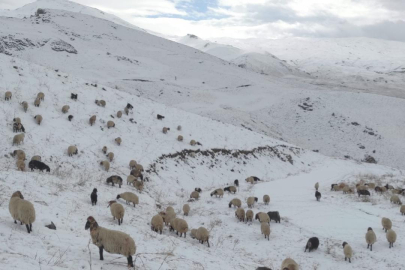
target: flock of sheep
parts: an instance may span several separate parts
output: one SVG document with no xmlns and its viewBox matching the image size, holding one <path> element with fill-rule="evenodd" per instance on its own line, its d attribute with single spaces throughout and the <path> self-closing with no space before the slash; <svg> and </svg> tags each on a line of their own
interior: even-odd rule
<svg viewBox="0 0 405 270">
<path fill-rule="evenodd" d="M 128 266 L 133 267 L 133 262 L 132 257 L 136 251 L 135 241 L 127 234 L 117 231 L 107 229 L 99 226 L 94 217 L 88 216 L 85 229 L 90 229 L 90 234 L 93 244 L 99 247 L 100 260 L 103 260 L 103 250 L 112 253 L 124 255 L 128 261 Z M 9 204 L 9 210 L 15 223 L 19 222 L 26 225 L 28 233 L 32 232 L 32 225 L 35 220 L 35 209 L 32 203 L 24 199 L 21 191 L 17 191 L 12 194 Z M 163 231 L 163 222 L 170 226 L 170 231 L 175 231 L 185 238 L 188 230 L 188 224 L 184 219 L 177 218 L 173 208 L 169 206 L 165 212 L 160 212 L 152 218 L 151 227 L 152 231 Z M 139 199 L 137 195 L 131 192 L 124 192 L 117 195 L 116 200 L 109 201 L 108 205 L 114 220 L 118 219 L 118 225 L 122 225 L 126 209 L 116 201 L 122 198 L 128 204 L 133 204 L 134 208 L 139 203 Z M 137 190 L 141 192 L 144 186 L 144 181 L 149 181 L 148 176 L 144 179 L 143 174 L 144 170 L 142 165 L 137 163 L 134 159 L 129 162 L 130 174 L 127 178 L 127 184 L 133 185 Z M 25 136 L 25 129 L 19 118 L 13 118 L 13 132 L 23 132 L 14 136 L 13 141 L 13 146 L 23 143 Z M 50 172 L 50 167 L 41 161 L 41 156 L 33 156 L 28 164 L 32 172 L 35 169 Z M 209 234 L 206 228 L 200 227 L 201 228 L 191 230 L 191 237 L 198 239 L 202 243 L 207 242 L 209 247 Z M 17 169 L 25 172 L 25 165 L 26 155 L 23 150 L 15 150 L 11 155 L 16 158 Z M 108 159 L 100 162 L 105 171 L 109 172 L 110 163 L 114 158 L 114 152 L 107 153 L 107 147 L 103 146 L 102 151 L 106 155 Z M 121 177 L 117 175 L 113 175 L 107 178 L 106 183 L 113 186 L 116 184 L 121 188 L 123 181 Z M 77 146 L 72 145 L 67 148 L 67 153 L 70 158 L 79 153 Z M 45 98 L 45 94 L 40 92 L 34 102 L 34 107 L 39 107 L 41 103 Z M 92 205 L 97 205 L 97 190 L 95 187 L 90 196 Z M 90 127 L 94 125 L 97 119 L 96 115 L 92 115 L 89 120 Z M 36 115 L 34 118 L 39 126 L 43 120 L 42 115 Z M 96 100 L 95 102 L 98 106 L 105 107 L 107 103 L 103 100 Z M 183 208 L 184 214 L 188 215 L 191 207 L 186 203 Z M 133 106 L 128 103 L 123 112 L 128 115 Z M 107 122 L 107 129 L 115 128 L 115 123 L 111 120 Z M 24 112 L 28 111 L 28 101 L 21 102 Z M 68 113 L 70 106 L 65 104 L 61 110 L 64 114 Z M 5 95 L 5 100 L 12 100 L 12 93 L 8 91 Z M 122 143 L 122 139 L 119 137 L 114 140 L 119 147 Z M 200 145 L 202 144 L 192 139 L 190 145 Z M 78 95 L 71 93 L 71 99 L 77 100 Z M 166 134 L 171 128 L 163 127 L 163 133 Z M 118 118 L 122 118 L 122 111 L 118 111 L 116 115 Z M 166 117 L 158 114 L 156 119 L 161 120 Z M 177 141 L 183 141 L 183 135 L 177 137 Z M 69 115 L 67 120 L 72 121 L 74 115 Z M 178 126 L 176 130 L 181 131 L 181 126 Z M 201 188 L 197 190 L 201 193 Z"/>
<path fill-rule="evenodd" d="M 136 251 L 135 241 L 129 235 L 119 231 L 111 230 L 99 226 L 94 217 L 88 216 L 85 229 L 90 229 L 90 234 L 93 244 L 99 248 L 100 260 L 103 260 L 103 251 L 116 254 L 120 254 L 126 257 L 129 267 L 133 267 L 132 257 Z M 277 223 L 282 222 L 278 211 L 254 213 L 251 209 L 258 201 L 258 197 L 249 197 L 246 202 L 249 209 L 245 211 L 242 207 L 242 201 L 234 197 L 228 204 L 229 208 L 236 207 L 235 216 L 240 222 L 253 222 L 253 217 L 260 222 L 260 231 L 268 241 L 271 232 L 269 221 L 273 220 Z M 170 232 L 174 232 L 181 237 L 185 237 L 190 227 L 185 219 L 177 217 L 173 208 L 171 206 L 153 216 L 150 223 L 152 231 L 162 234 L 165 226 L 169 227 Z M 25 199 L 19 190 L 12 194 L 9 204 L 9 211 L 15 223 L 25 224 L 28 233 L 32 232 L 32 225 L 35 220 L 35 210 L 33 204 Z M 116 200 L 112 200 L 108 203 L 113 219 L 117 219 L 119 226 L 124 222 L 125 209 L 117 200 L 121 199 L 125 200 L 126 204 L 133 204 L 134 208 L 139 202 L 138 196 L 131 192 L 124 192 L 117 195 Z M 130 173 L 127 177 L 127 184 L 131 184 L 137 191 L 142 192 L 145 181 L 149 181 L 148 177 L 143 176 L 144 168 L 134 160 L 130 160 L 129 165 Z M 359 183 L 356 187 L 359 196 L 370 195 L 369 188 L 381 193 L 391 190 L 393 194 L 391 198 L 392 203 L 403 205 L 397 194 L 404 194 L 405 190 L 401 189 L 395 189 L 391 186 L 377 187 L 371 183 Z M 24 140 L 25 129 L 21 122 L 20 118 L 14 118 L 13 132 L 23 132 L 14 136 L 12 146 L 21 144 Z M 203 227 L 190 230 L 191 237 L 198 240 L 202 244 L 206 243 L 210 247 L 209 239 L 210 239 L 209 231 Z M 382 225 L 386 233 L 386 237 L 389 243 L 389 248 L 393 247 L 396 240 L 396 234 L 392 229 L 392 222 L 387 218 L 382 218 Z M 239 186 L 239 181 L 235 180 L 234 185 L 216 189 L 209 194 L 223 199 L 224 192 L 236 194 Z M 30 169 L 50 172 L 49 166 L 42 162 L 40 156 L 33 156 L 29 164 Z M 26 156 L 23 150 L 15 150 L 12 154 L 17 160 L 17 169 L 24 172 Z M 100 162 L 105 171 L 109 171 L 110 163 L 114 158 L 114 153 L 109 151 L 105 145 L 101 150 L 108 159 Z M 287 258 L 282 262 L 281 270 L 296 270 L 300 268 L 293 259 Z M 376 236 L 371 227 L 367 229 L 366 237 L 367 247 L 371 249 L 376 240 Z M 331 190 L 352 193 L 354 189 L 345 184 L 332 184 Z M 112 175 L 105 180 L 107 184 L 123 186 L 123 179 L 117 175 Z M 316 236 L 308 240 L 305 249 L 310 251 L 318 249 L 319 240 Z M 345 259 L 351 262 L 353 251 L 351 247 L 346 241 L 342 243 Z M 70 145 L 67 150 L 68 156 L 72 157 L 80 152 L 76 145 Z M 199 187 L 190 194 L 190 201 L 198 200 L 202 191 Z M 34 106 L 38 107 L 46 96 L 39 92 L 34 102 Z M 95 187 L 90 196 L 92 205 L 97 205 L 97 190 Z M 261 180 L 254 175 L 245 179 L 247 183 L 253 184 Z M 190 212 L 190 204 L 183 204 L 183 213 L 186 218 Z M 315 198 L 320 201 L 319 183 L 315 183 Z M 263 195 L 263 203 L 267 206 L 270 202 L 270 195 Z M 89 120 L 90 127 L 94 125 L 97 119 L 96 115 L 92 115 Z M 34 118 L 39 126 L 43 120 L 42 115 L 36 115 Z M 123 112 L 128 115 L 133 106 L 128 103 Z M 98 106 L 105 107 L 107 103 L 103 100 L 94 101 Z M 111 120 L 107 122 L 107 129 L 115 128 L 115 123 Z M 64 105 L 61 112 L 65 114 L 70 110 L 69 105 Z M 28 108 L 28 103 L 24 101 L 21 105 L 26 113 Z M 122 139 L 118 137 L 114 140 L 119 147 L 122 143 Z M 5 99 L 11 100 L 12 92 L 6 92 Z M 167 127 L 163 127 L 162 132 L 166 135 L 171 129 Z M 198 141 L 191 140 L 190 145 L 202 145 Z M 405 206 L 400 206 L 400 212 L 405 215 Z M 124 114 L 119 110 L 116 115 L 119 119 Z M 157 120 L 164 120 L 164 116 L 157 114 Z M 177 141 L 183 141 L 183 136 L 178 134 Z M 71 94 L 71 99 L 77 100 L 77 94 Z M 257 270 L 264 270 L 270 268 L 260 266 Z M 72 120 L 74 116 L 68 115 L 68 121 Z M 181 131 L 181 125 L 176 130 Z"/>
</svg>

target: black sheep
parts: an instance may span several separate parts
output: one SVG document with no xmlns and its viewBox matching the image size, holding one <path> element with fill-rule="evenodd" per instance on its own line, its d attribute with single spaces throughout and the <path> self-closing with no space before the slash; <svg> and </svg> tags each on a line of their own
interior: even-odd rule
<svg viewBox="0 0 405 270">
<path fill-rule="evenodd" d="M 71 99 L 76 100 L 77 100 L 78 94 L 75 94 L 71 93 Z"/>
<path fill-rule="evenodd" d="M 339 184 L 331 184 L 331 192 L 334 188 L 334 187 L 338 185 Z"/>
<path fill-rule="evenodd" d="M 157 114 L 157 119 L 160 120 L 164 119 L 165 117 L 163 115 Z"/>
<path fill-rule="evenodd" d="M 376 186 L 375 189 L 376 192 L 378 192 L 382 193 L 382 188 L 378 186 Z"/>
<path fill-rule="evenodd" d="M 278 211 L 271 211 L 266 213 L 268 214 L 268 215 L 270 219 L 270 221 L 273 220 L 277 221 L 275 222 L 277 223 L 281 223 L 281 219 Z"/>
<path fill-rule="evenodd" d="M 307 243 L 305 249 L 305 253 L 308 248 L 309 252 L 313 251 L 311 250 L 316 250 L 318 248 L 319 244 L 319 240 L 317 237 L 313 237 L 309 239 Z"/>
<path fill-rule="evenodd" d="M 201 188 L 195 188 L 195 192 L 196 191 L 200 193 L 202 192 Z"/>
<path fill-rule="evenodd" d="M 92 206 L 97 204 L 97 190 L 98 189 L 94 188 L 92 193 L 91 194 L 90 198 L 91 197 Z"/>
<path fill-rule="evenodd" d="M 235 181 L 234 179 L 234 185 L 238 187 L 239 187 L 239 182 L 237 178 Z"/>
<path fill-rule="evenodd" d="M 69 115 L 68 118 L 69 122 L 70 121 L 73 119 L 73 115 Z"/>
<path fill-rule="evenodd" d="M 126 108 L 131 109 L 133 109 L 133 106 L 129 103 L 127 103 Z"/>
<path fill-rule="evenodd" d="M 321 197 L 321 193 L 317 191 L 315 193 L 316 200 L 319 201 L 320 201 Z"/>
<path fill-rule="evenodd" d="M 359 190 L 357 191 L 359 198 L 360 196 L 361 195 L 366 195 L 370 196 L 370 192 L 367 190 Z"/>
<path fill-rule="evenodd" d="M 49 166 L 48 166 L 44 163 L 40 161 L 35 160 L 31 160 L 29 163 L 29 167 L 31 170 L 32 172 L 34 169 L 38 169 L 42 172 L 43 170 L 47 170 L 45 171 L 50 172 L 50 170 Z"/>
</svg>

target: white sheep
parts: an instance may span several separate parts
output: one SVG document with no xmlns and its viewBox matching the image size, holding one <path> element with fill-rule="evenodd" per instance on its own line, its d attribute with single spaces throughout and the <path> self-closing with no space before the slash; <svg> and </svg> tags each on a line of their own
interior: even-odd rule
<svg viewBox="0 0 405 270">
<path fill-rule="evenodd" d="M 200 199 L 199 198 L 199 192 L 195 191 L 194 191 L 190 194 L 190 198 L 192 198 L 196 200 Z"/>
<path fill-rule="evenodd" d="M 115 201 L 109 201 L 109 203 L 108 207 L 110 207 L 110 210 L 112 215 L 115 221 L 116 217 L 118 220 L 118 225 L 120 225 L 123 223 L 123 219 L 125 212 L 124 207 L 120 204 Z"/>
<path fill-rule="evenodd" d="M 265 222 L 269 224 L 270 224 L 270 218 L 267 213 L 261 212 L 260 212 L 256 214 L 255 219 L 256 220 L 260 220 L 258 221 L 262 223 Z"/>
<path fill-rule="evenodd" d="M 134 181 L 136 181 L 136 177 L 132 176 L 134 175 L 129 175 L 127 178 L 127 186 L 129 184 L 133 185 Z"/>
<path fill-rule="evenodd" d="M 107 152 L 107 147 L 105 146 L 103 146 L 102 151 L 105 155 Z"/>
<path fill-rule="evenodd" d="M 238 208 L 235 212 L 235 216 L 237 217 L 239 221 L 244 222 L 245 220 L 245 210 L 242 208 Z"/>
<path fill-rule="evenodd" d="M 396 241 L 397 236 L 395 232 L 391 229 L 390 229 L 386 232 L 386 236 L 388 243 L 389 241 L 389 248 L 393 247 L 393 245 Z"/>
<path fill-rule="evenodd" d="M 98 225 L 95 219 L 91 216 L 89 216 L 85 226 L 85 230 L 90 229 L 90 234 L 92 239 L 92 243 L 98 247 L 99 246 L 100 260 L 104 260 L 103 255 L 103 249 L 112 254 L 120 254 L 126 257 L 128 262 L 128 267 L 134 267 L 132 256 L 136 253 L 136 248 L 135 241 L 127 234 L 118 231 L 106 229 Z"/>
<path fill-rule="evenodd" d="M 318 182 L 315 184 L 315 188 L 317 192 L 319 188 L 319 183 Z"/>
<path fill-rule="evenodd" d="M 392 195 L 390 199 L 390 202 L 396 204 L 402 205 L 402 203 L 399 197 L 397 196 L 399 195 Z"/>
<path fill-rule="evenodd" d="M 101 161 L 100 164 L 101 165 L 104 167 L 105 171 L 107 171 L 108 172 L 110 168 L 110 164 L 109 161 L 105 160 L 106 161 Z"/>
<path fill-rule="evenodd" d="M 254 203 L 258 201 L 258 198 L 256 197 L 248 197 L 247 202 L 248 207 L 251 208 L 253 207 Z"/>
<path fill-rule="evenodd" d="M 177 140 L 179 141 L 183 141 L 183 136 L 182 135 L 178 135 Z"/>
<path fill-rule="evenodd" d="M 19 160 L 16 161 L 17 169 L 21 171 L 25 171 L 25 164 L 24 160 L 17 159 Z"/>
<path fill-rule="evenodd" d="M 182 219 L 178 218 L 175 218 L 170 221 L 170 231 L 174 231 L 175 229 L 177 236 L 180 232 L 180 236 L 179 234 L 180 238 L 184 232 L 184 236 L 186 239 L 186 234 L 188 230 L 188 225 L 186 221 Z"/>
<path fill-rule="evenodd" d="M 128 204 L 133 203 L 133 204 L 135 208 L 136 204 L 139 204 L 139 199 L 137 195 L 133 193 L 129 192 L 125 192 L 117 195 L 117 201 L 119 198 L 123 198 L 126 202 Z"/>
<path fill-rule="evenodd" d="M 70 107 L 71 106 L 65 105 L 62 107 L 62 113 L 67 113 L 69 111 Z"/>
<path fill-rule="evenodd" d="M 129 166 L 131 170 L 135 168 L 136 168 L 137 162 L 134 160 L 130 160 L 129 165 Z"/>
<path fill-rule="evenodd" d="M 368 245 L 367 248 L 370 248 L 370 251 L 372 251 L 372 246 L 377 240 L 376 235 L 372 229 L 373 228 L 369 227 L 367 232 L 365 236 L 366 241 Z"/>
<path fill-rule="evenodd" d="M 37 99 L 44 100 L 45 94 L 43 92 L 39 92 L 37 95 Z"/>
<path fill-rule="evenodd" d="M 24 101 L 20 104 L 23 106 L 24 112 L 27 112 L 28 108 L 28 103 L 25 101 Z"/>
<path fill-rule="evenodd" d="M 152 231 L 158 232 L 159 230 L 160 234 L 162 234 L 163 228 L 163 218 L 160 214 L 153 216 L 152 220 L 151 221 L 151 227 Z"/>
<path fill-rule="evenodd" d="M 246 211 L 246 222 L 251 221 L 252 223 L 253 219 L 254 213 L 253 211 L 249 209 L 249 210 Z"/>
<path fill-rule="evenodd" d="M 31 160 L 32 162 L 32 160 L 41 161 L 41 156 L 37 155 L 36 155 L 32 157 Z"/>
<path fill-rule="evenodd" d="M 202 244 L 207 241 L 208 247 L 210 247 L 209 240 L 209 233 L 207 229 L 203 227 L 199 227 L 198 229 L 193 229 L 190 234 L 192 238 L 195 238 L 200 241 L 198 242 Z"/>
<path fill-rule="evenodd" d="M 14 150 L 14 151 L 12 155 L 12 156 L 17 157 L 17 160 L 26 160 L 26 155 L 24 151 L 22 150 Z"/>
<path fill-rule="evenodd" d="M 114 158 L 114 153 L 113 152 L 109 152 L 107 155 L 109 161 L 112 162 Z"/>
<path fill-rule="evenodd" d="M 15 224 L 17 223 L 17 220 L 26 225 L 27 231 L 28 233 L 32 232 L 32 224 L 35 220 L 36 216 L 34 207 L 32 203 L 24 199 L 23 194 L 19 191 L 17 191 L 12 194 L 9 204 L 9 211 L 13 219 Z"/>
<path fill-rule="evenodd" d="M 118 111 L 117 113 L 117 117 L 120 118 L 122 117 L 122 111 Z"/>
<path fill-rule="evenodd" d="M 400 213 L 403 215 L 405 215 L 405 205 L 402 205 L 400 208 Z"/>
<path fill-rule="evenodd" d="M 266 240 L 266 237 L 269 241 L 269 236 L 271 232 L 270 227 L 271 226 L 267 223 L 263 222 L 261 224 L 261 233 L 264 234 Z"/>
<path fill-rule="evenodd" d="M 123 140 L 119 137 L 118 136 L 115 140 L 115 142 L 119 145 L 121 145 L 122 141 Z"/>
<path fill-rule="evenodd" d="M 240 200 L 240 199 L 235 198 L 231 200 L 229 204 L 229 208 L 233 207 L 231 206 L 235 206 L 239 208 L 240 208 L 242 204 Z"/>
<path fill-rule="evenodd" d="M 108 129 L 114 127 L 115 127 L 115 123 L 114 122 L 110 120 L 110 121 L 107 122 L 107 127 Z"/>
<path fill-rule="evenodd" d="M 392 228 L 392 223 L 390 219 L 383 217 L 381 221 L 383 228 L 385 231 L 386 232 L 390 229 Z"/>
<path fill-rule="evenodd" d="M 106 102 L 103 100 L 95 100 L 95 102 L 98 106 L 105 107 L 106 106 Z"/>
<path fill-rule="evenodd" d="M 12 93 L 9 91 L 8 90 L 5 94 L 5 100 L 11 100 L 12 96 Z"/>
<path fill-rule="evenodd" d="M 76 154 L 78 154 L 78 150 L 76 146 L 69 146 L 68 149 L 68 156 L 78 155 Z"/>
<path fill-rule="evenodd" d="M 188 204 L 184 204 L 183 207 L 183 211 L 185 216 L 189 216 L 188 215 L 190 211 L 190 206 Z"/>
<path fill-rule="evenodd" d="M 38 125 L 40 125 L 43 119 L 44 118 L 40 115 L 36 115 L 34 118 L 36 121 Z"/>
<path fill-rule="evenodd" d="M 15 135 L 13 139 L 13 145 L 12 143 L 13 147 L 15 145 L 19 145 L 23 142 L 24 142 L 25 135 L 24 133 L 20 133 L 22 134 Z"/>
<path fill-rule="evenodd" d="M 263 198 L 263 202 L 266 204 L 264 205 L 268 205 L 270 201 L 270 196 L 268 195 L 264 195 Z"/>
<path fill-rule="evenodd" d="M 34 102 L 34 106 L 37 107 L 39 107 L 41 102 L 41 100 L 37 98 L 36 98 Z"/>
<path fill-rule="evenodd" d="M 294 260 L 290 258 L 285 258 L 287 259 L 283 260 L 281 267 L 281 270 L 299 270 L 299 266 L 298 265 Z"/>
<path fill-rule="evenodd" d="M 345 262 L 348 258 L 349 259 L 349 263 L 351 263 L 351 260 L 353 253 L 351 246 L 346 242 L 343 242 L 342 247 L 343 245 L 343 250 L 345 257 Z"/>
<path fill-rule="evenodd" d="M 210 194 L 211 198 L 214 194 L 216 197 L 220 196 L 218 197 L 222 198 L 224 194 L 224 190 L 220 188 L 215 190 Z"/>
</svg>

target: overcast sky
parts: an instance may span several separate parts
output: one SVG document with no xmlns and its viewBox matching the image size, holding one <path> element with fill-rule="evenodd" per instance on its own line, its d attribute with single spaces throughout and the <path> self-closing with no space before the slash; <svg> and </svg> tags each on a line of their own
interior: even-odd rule
<svg viewBox="0 0 405 270">
<path fill-rule="evenodd" d="M 204 0 L 73 0 L 75 2 L 94 7 L 116 15 L 142 28 L 169 35 L 175 35 L 180 36 L 191 33 L 207 39 L 219 37 L 244 38 L 279 38 L 291 36 L 306 37 L 356 37 L 360 36 L 405 41 L 405 0 Z M 29 0 L 0 0 L 0 8 L 13 9 L 33 1 Z"/>
</svg>

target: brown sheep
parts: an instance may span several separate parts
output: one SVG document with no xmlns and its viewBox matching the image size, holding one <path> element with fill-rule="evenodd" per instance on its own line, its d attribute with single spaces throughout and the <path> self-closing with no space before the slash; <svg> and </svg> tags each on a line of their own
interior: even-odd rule
<svg viewBox="0 0 405 270">
<path fill-rule="evenodd" d="M 115 123 L 114 122 L 110 120 L 110 121 L 107 122 L 107 127 L 108 129 L 114 127 L 115 127 Z"/>
<path fill-rule="evenodd" d="M 95 123 L 96 119 L 96 115 L 94 115 L 90 117 L 89 122 L 91 126 Z"/>
<path fill-rule="evenodd" d="M 117 113 L 117 117 L 120 118 L 122 117 L 122 111 L 118 111 Z"/>
</svg>

